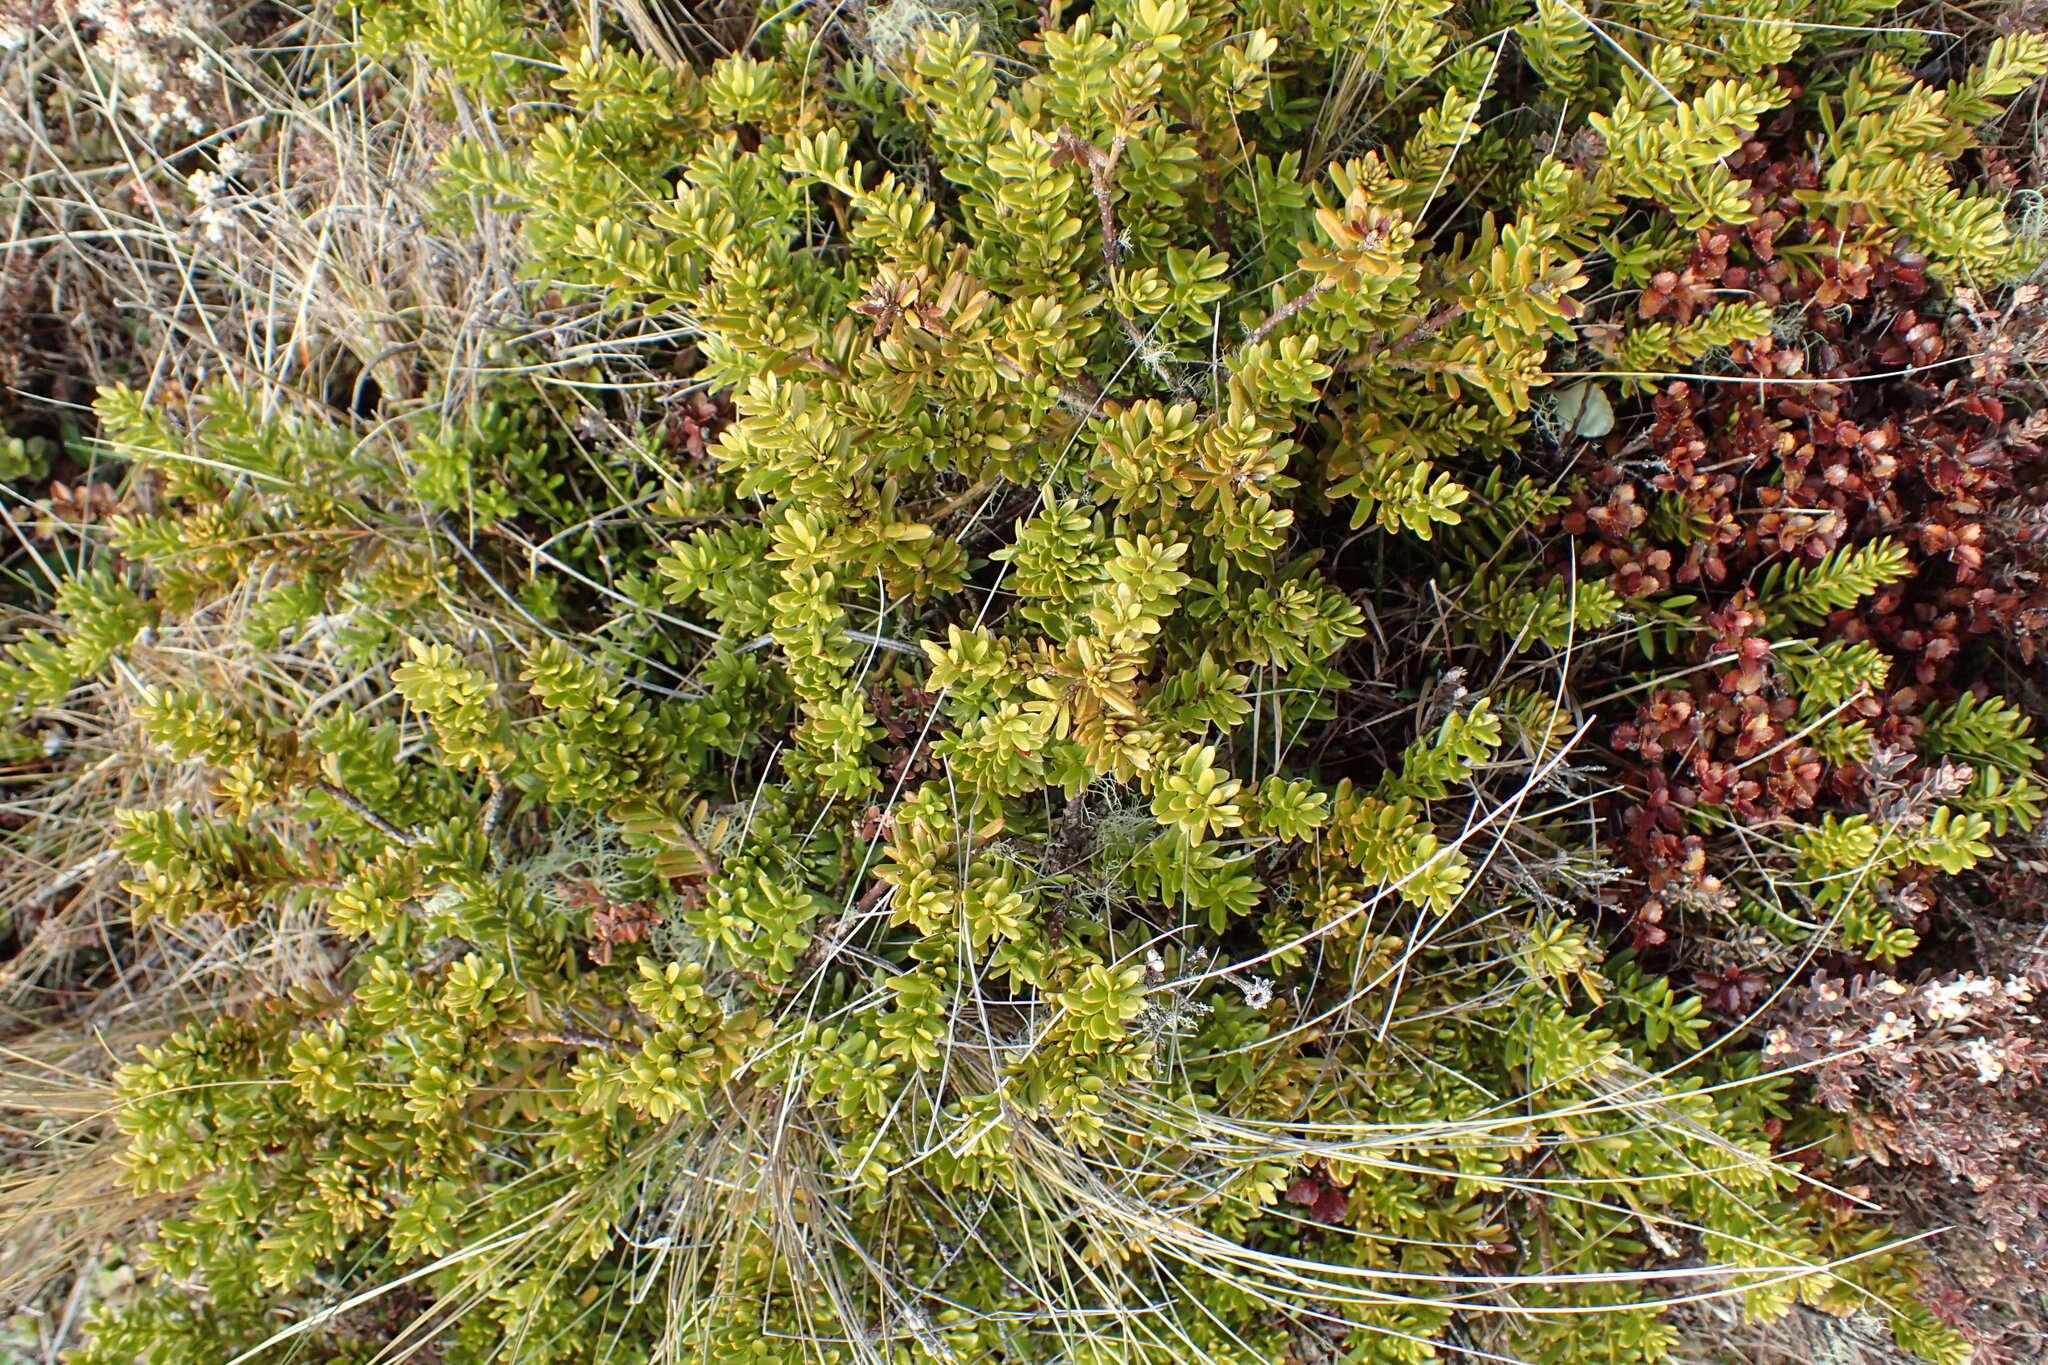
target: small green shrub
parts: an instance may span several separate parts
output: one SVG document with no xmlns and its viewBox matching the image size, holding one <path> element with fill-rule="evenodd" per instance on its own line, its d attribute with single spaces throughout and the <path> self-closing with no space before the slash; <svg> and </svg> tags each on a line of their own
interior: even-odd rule
<svg viewBox="0 0 2048 1365">
<path fill-rule="evenodd" d="M 359 5 L 379 51 L 418 47 L 503 116 L 446 157 L 447 209 L 481 222 L 516 213 L 531 274 L 629 334 L 652 319 L 688 332 L 697 452 L 653 418 L 601 449 L 580 434 L 575 367 L 437 392 L 366 422 L 220 387 L 182 415 L 109 391 L 99 411 L 109 445 L 162 478 L 154 511 L 122 517 L 59 604 L 64 633 L 13 646 L 12 689 L 42 702 L 200 622 L 252 657 L 340 656 L 375 681 L 378 699 L 161 686 L 143 716 L 168 759 L 212 773 L 211 801 L 125 811 L 116 838 L 139 917 L 318 915 L 333 965 L 294 994 L 182 1030 L 123 1073 L 135 1187 L 190 1196 L 150 1253 L 160 1291 L 101 1315 L 78 1362 L 433 1357 L 452 1360 L 1426 1361 L 1477 1349 L 1543 1362 L 1660 1360 L 1674 1340 L 1663 1307 L 1711 1293 L 1766 1319 L 1801 1303 L 1887 1312 L 1902 1346 L 1953 1361 L 1965 1347 L 1914 1298 L 1914 1263 L 1793 1160 L 1825 1122 L 1679 984 L 1605 944 L 1585 723 L 1546 655 L 1656 686 L 1660 639 L 1705 646 L 1695 595 L 1549 571 L 1526 537 L 1566 505 L 1531 420 L 1592 440 L 1662 375 L 1705 372 L 1778 324 L 1764 299 L 1720 296 L 1680 319 L 1646 305 L 1707 230 L 1760 214 L 1730 159 L 1772 118 L 1829 150 L 1809 210 L 1873 250 L 1910 241 L 1940 278 L 1993 278 L 2026 265 L 1996 202 L 1951 180 L 1976 126 L 2048 64 L 2048 40 L 2013 35 L 1945 86 L 1910 80 L 1914 33 L 1869 27 L 1850 62 L 1830 55 L 1871 4 L 1643 5 L 1609 25 L 1565 5 L 1111 0 L 1075 17 L 920 12 L 899 2 L 826 34 L 795 9 L 764 15 L 746 49 L 695 69 L 492 6 Z M 1938 709 L 1926 753 L 1984 765 L 1977 786 L 1931 792 L 1910 822 L 1828 812 L 1771 832 L 1830 943 L 1906 951 L 1873 879 L 1990 858 L 1992 832 L 2040 813 L 2025 717 L 1996 698 Z M 1884 673 L 1823 628 L 1909 571 L 1905 547 L 1876 537 L 1821 557 L 1780 557 L 1754 592 L 1826 716 Z M 1418 655 L 1373 668 L 1376 637 L 1433 618 Z"/>
</svg>

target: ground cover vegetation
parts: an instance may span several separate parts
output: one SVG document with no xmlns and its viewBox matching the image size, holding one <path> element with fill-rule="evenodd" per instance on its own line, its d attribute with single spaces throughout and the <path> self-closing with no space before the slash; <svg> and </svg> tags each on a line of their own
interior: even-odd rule
<svg viewBox="0 0 2048 1365">
<path fill-rule="evenodd" d="M 2043 1346 L 2043 801 L 2042 228 L 2034 127 L 2048 43 L 2026 10 L 1920 12 L 1865 0 L 1318 0 L 586 5 L 358 0 L 332 11 L 190 0 L 0 0 L 0 73 L 10 100 L 0 358 L 8 388 L 7 764 L 0 1275 L 16 1355 L 77 1361 L 1292 1362 L 2035 1359 Z"/>
</svg>

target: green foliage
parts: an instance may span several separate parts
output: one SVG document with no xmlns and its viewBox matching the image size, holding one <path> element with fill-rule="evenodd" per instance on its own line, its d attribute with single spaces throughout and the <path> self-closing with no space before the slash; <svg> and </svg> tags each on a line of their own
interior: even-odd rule
<svg viewBox="0 0 2048 1365">
<path fill-rule="evenodd" d="M 1851 213 L 1881 225 L 1902 227 L 1918 240 L 1935 244 L 1944 268 L 1966 271 L 2006 272 L 2026 259 L 2012 239 L 2001 207 L 1992 199 L 1965 194 L 1953 184 L 1951 163 L 1971 142 L 1971 128 L 2001 111 L 1997 99 L 2023 90 L 2048 68 L 2048 43 L 2035 33 L 1997 39 L 1983 62 L 1946 89 L 1913 82 L 1896 55 L 1875 52 L 1854 68 L 1838 100 L 1821 105 L 1831 151 L 1822 188 L 1801 191 L 1801 197 L 1846 222 Z"/>
<path fill-rule="evenodd" d="M 28 487 L 47 475 L 50 465 L 50 442 L 44 437 L 23 437 L 0 434 L 0 483 Z"/>
<path fill-rule="evenodd" d="M 1766 81 L 1713 80 L 1690 100 L 1672 103 L 1668 82 L 1688 75 L 1693 60 L 1675 48 L 1659 48 L 1643 77 L 1627 81 L 1613 113 L 1589 115 L 1588 124 L 1607 144 L 1607 159 L 1603 167 L 1604 188 L 1616 197 L 1654 200 L 1670 209 L 1682 227 L 1694 229 L 1746 219 L 1749 211 L 1731 174 L 1720 163 L 1737 149 L 1764 114 L 1782 102 L 1782 93 Z"/>
<path fill-rule="evenodd" d="M 1962 805 L 1922 804 L 1909 808 L 1887 826 L 1866 815 L 1827 818 L 1802 830 L 1795 839 L 1800 873 L 1810 880 L 1807 887 L 1813 906 L 1837 919 L 1843 940 L 1879 960 L 1895 960 L 1911 952 L 1919 940 L 1916 931 L 1896 918 L 1888 891 L 1888 874 L 1923 864 L 1954 875 L 1991 856 L 1992 819 Z"/>
<path fill-rule="evenodd" d="M 1589 632 L 1599 632 L 1622 618 L 1625 603 L 1609 584 L 1599 579 L 1575 583 L 1554 578 L 1537 586 L 1524 586 L 1504 574 L 1481 571 L 1470 584 L 1470 629 L 1482 644 L 1504 637 L 1517 649 L 1527 649 L 1539 644 L 1553 650 L 1566 649 Z"/>
<path fill-rule="evenodd" d="M 296 993 L 177 1029 L 121 1074 L 131 1180 L 178 1203 L 149 1255 L 159 1291 L 100 1317 L 79 1362 L 194 1362 L 269 1350 L 351 1361 L 384 1348 L 357 1309 L 408 1285 L 446 1361 L 1211 1361 L 1448 1359 L 1481 1275 L 1504 1359 L 1656 1361 L 1673 1342 L 1650 1267 L 1682 1264 L 1766 1318 L 1854 1291 L 1908 1313 L 1911 1279 L 1841 1259 L 1835 1210 L 1772 1141 L 1782 1099 L 1692 997 L 1506 866 L 1586 855 L 1591 841 L 1523 810 L 1584 778 L 1560 765 L 1577 718 L 1524 664 L 1540 654 L 1654 652 L 1693 600 L 1632 589 L 1608 561 L 1539 558 L 1525 534 L 1570 503 L 1554 468 L 1524 473 L 1526 424 L 1554 375 L 1574 374 L 1573 438 L 1606 439 L 1588 405 L 1770 331 L 1761 300 L 1727 300 L 1682 324 L 1614 310 L 1674 241 L 1755 215 L 1728 157 L 1795 98 L 1836 138 L 1822 201 L 1862 204 L 1948 271 L 2012 263 L 1993 204 L 1950 185 L 1948 163 L 2044 53 L 2016 39 L 1946 90 L 1911 85 L 1882 50 L 1803 97 L 1781 78 L 1839 6 L 1647 7 L 1623 27 L 1568 6 L 1114 0 L 1021 23 L 897 0 L 827 34 L 820 7 L 764 7 L 742 46 L 698 65 L 659 62 L 592 14 L 568 35 L 506 3 L 358 0 L 364 43 L 425 60 L 492 115 L 444 158 L 450 217 L 516 228 L 525 272 L 607 329 L 673 321 L 719 430 L 688 461 L 644 430 L 594 449 L 578 410 L 512 353 L 366 421 L 217 387 L 177 414 L 104 393 L 104 439 L 162 483 L 59 592 L 58 629 L 11 645 L 8 689 L 46 707 L 234 600 L 233 657 L 342 656 L 361 683 L 299 710 L 262 685 L 150 692 L 142 718 L 191 795 L 123 813 L 116 838 L 139 914 L 317 933 L 328 967 Z M 1889 823 L 1834 815 L 1781 831 L 1808 902 L 1879 959 L 1913 948 L 1881 883 L 1907 869 L 1967 870 L 2040 811 L 2036 745 L 2010 705 L 1968 697 L 1927 714 L 1922 750 L 1986 770 Z M 1817 725 L 1885 677 L 1875 649 L 1804 637 L 1907 572 L 1907 548 L 1882 539 L 1772 568 L 1755 585 L 1804 719 Z M 1497 681 L 1407 693 L 1362 669 L 1395 605 Z M 1336 52 L 1370 76 L 1371 132 L 1322 126 Z M 1616 336 L 1597 383 L 1576 359 L 1595 316 Z"/>
<path fill-rule="evenodd" d="M 2015 705 L 2005 698 L 1965 693 L 1952 702 L 1932 708 L 1925 716 L 1920 748 L 1929 755 L 1986 765 L 2013 776 L 2027 773 L 2045 757 L 2042 747 L 2031 737 L 2032 721 Z"/>
<path fill-rule="evenodd" d="M 1816 563 L 1783 563 L 1773 567 L 1758 593 L 1766 610 L 1800 624 L 1811 625 L 1823 621 L 1832 612 L 1852 606 L 1880 588 L 1904 576 L 1907 566 L 1907 548 L 1896 541 L 1883 540 L 1856 547 L 1841 547 Z"/>
<path fill-rule="evenodd" d="M 157 609 L 110 568 L 102 565 L 79 571 L 58 584 L 54 611 L 63 632 L 60 638 L 33 631 L 7 648 L 5 663 L 0 663 L 0 692 L 8 692 L 34 703 L 53 704 L 61 701 L 79 679 L 96 674 L 156 621 Z"/>
</svg>

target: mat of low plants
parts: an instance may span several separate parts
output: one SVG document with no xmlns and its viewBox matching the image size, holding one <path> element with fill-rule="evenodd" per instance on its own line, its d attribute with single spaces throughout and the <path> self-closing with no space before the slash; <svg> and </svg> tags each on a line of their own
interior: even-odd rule
<svg viewBox="0 0 2048 1365">
<path fill-rule="evenodd" d="M 2047 212 L 2035 159 L 2048 40 L 2031 9 L 1911 10 L 1872 0 L 900 0 L 806 4 L 365 0 L 304 11 L 181 0 L 0 0 L 0 80 L 21 107 L 0 180 L 0 377 L 6 377 L 5 866 L 0 868 L 0 1360 L 1025 1365 L 2032 1361 L 2048 1339 L 2045 753 Z"/>
</svg>

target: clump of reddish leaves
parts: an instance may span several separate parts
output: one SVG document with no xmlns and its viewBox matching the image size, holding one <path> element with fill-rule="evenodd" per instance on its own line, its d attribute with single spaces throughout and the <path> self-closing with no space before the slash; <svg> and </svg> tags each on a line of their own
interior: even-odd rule
<svg viewBox="0 0 2048 1365">
<path fill-rule="evenodd" d="M 1336 1183 L 1323 1163 L 1317 1163 L 1307 1173 L 1293 1181 L 1282 1194 L 1288 1202 L 1304 1207 L 1310 1218 L 1319 1223 L 1338 1225 L 1343 1222 L 1348 1212 L 1348 1197 L 1343 1187 Z"/>
<path fill-rule="evenodd" d="M 1635 877 L 1621 901 L 1637 948 L 1660 949 L 1687 919 L 1711 918 L 1729 903 L 1706 841 L 1685 831 L 1687 810 L 1716 806 L 1749 826 L 1861 808 L 1869 783 L 1860 769 L 1832 765 L 1798 734 L 1794 680 L 1772 658 L 1773 637 L 1801 627 L 1771 618 L 1756 589 L 1772 565 L 1818 562 L 1836 550 L 1888 536 L 1911 547 L 1911 576 L 1808 633 L 1818 641 L 1872 641 L 1893 659 L 1889 690 L 1855 699 L 1843 715 L 1869 724 L 1879 749 L 1911 749 L 1922 711 L 1970 682 L 1973 644 L 2031 664 L 2048 638 L 2048 530 L 2029 483 L 2040 475 L 2048 412 L 2030 413 L 2017 396 L 2031 330 L 2042 321 L 2038 290 L 2022 290 L 2000 311 L 1967 294 L 1952 306 L 1927 278 L 1925 261 L 1882 228 L 1814 216 L 1798 195 L 1820 183 L 1812 158 L 1786 150 L 1784 127 L 1734 157 L 1759 216 L 1750 224 L 1701 232 L 1683 268 L 1656 273 L 1635 304 L 1640 316 L 1687 323 L 1718 301 L 1754 297 L 1785 316 L 1784 336 L 1732 347 L 1729 382 L 1672 381 L 1652 398 L 1649 427 L 1594 454 L 1580 490 L 1558 521 L 1567 538 L 1555 548 L 1627 595 L 1680 593 L 1695 599 L 1694 669 L 1646 695 L 1608 734 L 1628 766 L 1629 798 L 1617 812 Z M 1713 962 L 1717 973 L 1750 964 Z"/>
<path fill-rule="evenodd" d="M 620 900 L 595 882 L 587 879 L 564 879 L 557 888 L 566 904 L 585 913 L 590 940 L 588 956 L 595 965 L 609 965 L 614 948 L 621 945 L 643 942 L 661 921 L 659 910 L 652 902 Z"/>
<path fill-rule="evenodd" d="M 2008 678 L 2039 662 L 2048 638 L 2048 516 L 2042 512 L 2048 409 L 2031 367 L 2048 356 L 2048 307 L 2032 285 L 1992 302 L 1967 291 L 1944 296 L 1907 242 L 1856 215 L 1820 218 L 1799 197 L 1820 175 L 1783 123 L 1746 145 L 1730 164 L 1749 182 L 1754 222 L 1700 232 L 1683 266 L 1656 273 L 1633 305 L 1640 316 L 1685 324 L 1723 300 L 1759 299 L 1784 321 L 1771 337 L 1731 348 L 1728 381 L 1671 381 L 1652 396 L 1646 421 L 1621 427 L 1580 465 L 1586 475 L 1546 541 L 1554 569 L 1603 578 L 1624 596 L 1662 595 L 1696 624 L 1688 652 L 1651 665 L 1669 681 L 1646 692 L 1624 687 L 1633 711 L 1606 717 L 1622 794 L 1609 806 L 1626 874 L 1608 893 L 1629 944 L 1693 985 L 1716 1015 L 1745 1022 L 1790 984 L 1800 1009 L 1779 1007 L 1776 1062 L 1817 1063 L 1848 1034 L 1891 1044 L 1821 1068 L 1819 1099 L 1853 1116 L 1842 1183 L 1876 1163 L 1880 1200 L 1918 1223 L 1974 1222 L 1988 1273 L 2048 1284 L 2048 1247 L 2038 1236 L 2045 1190 L 2035 1157 L 2042 1126 L 2040 1024 L 2021 999 L 2042 982 L 2000 976 L 1996 1029 L 1963 1037 L 1945 1011 L 1986 976 L 1928 977 L 1929 967 L 1998 970 L 1970 955 L 1964 891 L 1930 872 L 1902 875 L 1887 891 L 1896 915 L 1928 939 L 1920 959 L 1887 969 L 1836 957 L 1856 981 L 1787 982 L 1802 964 L 1768 936 L 1738 923 L 1728 877 L 1773 856 L 1748 833 L 1834 814 L 1886 816 L 1892 806 L 1967 771 L 1921 766 L 1915 743 L 1926 710 L 2003 669 Z M 1799 689 L 1773 648 L 1795 634 L 1817 644 L 1870 642 L 1891 660 L 1886 687 L 1854 698 L 1842 714 L 1867 726 L 1873 743 L 1861 762 L 1833 763 L 1801 732 Z M 1773 618 L 1762 588 L 1776 566 L 1810 564 L 1884 536 L 1910 550 L 1908 575 L 1820 624 Z M 1990 1322 L 1957 1280 L 1933 1304 L 1993 1360 L 2013 1322 Z M 1998 1121 L 1969 1142 L 1951 1141 L 1989 1094 Z M 1731 818 L 1704 828 L 1686 815 L 1711 806 Z M 2048 879 L 2033 878 L 2035 909 L 2048 905 Z M 1906 1019 L 1913 1039 L 1878 1037 Z"/>
</svg>

